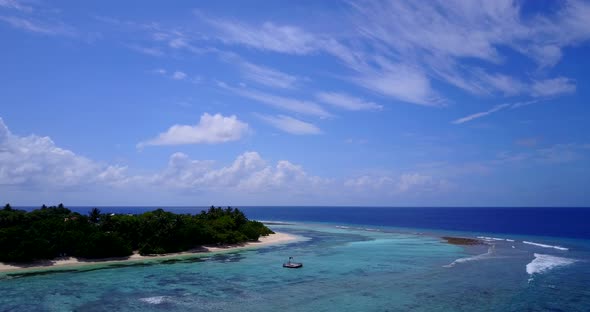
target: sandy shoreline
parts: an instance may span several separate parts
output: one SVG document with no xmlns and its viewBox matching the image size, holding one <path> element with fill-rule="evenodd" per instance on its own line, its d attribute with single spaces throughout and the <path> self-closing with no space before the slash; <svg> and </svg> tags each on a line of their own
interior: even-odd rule
<svg viewBox="0 0 590 312">
<path fill-rule="evenodd" d="M 93 259 L 89 260 L 70 257 L 69 258 L 49 260 L 30 263 L 25 263 L 16 265 L 3 263 L 0 262 L 0 273 L 8 273 L 16 271 L 27 271 L 57 269 L 65 269 L 75 267 L 103 264 L 110 264 L 134 262 L 138 262 L 154 260 L 180 258 L 197 255 L 202 255 L 206 254 L 254 248 L 271 245 L 289 243 L 301 238 L 297 236 L 280 232 L 275 232 L 275 234 L 271 234 L 267 236 L 260 237 L 259 241 L 255 242 L 249 242 L 244 244 L 219 247 L 207 246 L 190 251 L 175 253 L 150 256 L 143 256 L 136 253 L 128 257 L 123 258 Z"/>
</svg>

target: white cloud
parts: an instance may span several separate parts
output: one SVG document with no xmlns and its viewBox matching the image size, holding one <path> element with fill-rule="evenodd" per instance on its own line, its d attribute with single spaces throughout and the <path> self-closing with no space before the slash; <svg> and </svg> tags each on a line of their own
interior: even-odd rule
<svg viewBox="0 0 590 312">
<path fill-rule="evenodd" d="M 557 64 L 561 60 L 562 56 L 562 52 L 560 47 L 556 45 L 534 45 L 524 49 L 525 53 L 535 60 L 541 67 L 551 67 Z"/>
<path fill-rule="evenodd" d="M 330 92 L 321 92 L 316 94 L 316 98 L 320 101 L 342 109 L 353 111 L 368 110 L 380 110 L 384 107 L 373 102 L 368 101 L 342 93 Z"/>
<path fill-rule="evenodd" d="M 477 113 L 469 115 L 465 117 L 460 118 L 452 122 L 454 124 L 461 124 L 475 119 L 480 118 L 499 111 L 507 108 L 511 106 L 511 104 L 502 104 L 494 106 L 491 110 L 486 111 Z"/>
<path fill-rule="evenodd" d="M 503 70 L 508 64 L 507 49 L 520 53 L 538 63 L 540 68 L 554 66 L 563 56 L 563 49 L 590 40 L 587 21 L 590 16 L 590 3 L 572 0 L 555 5 L 555 10 L 533 14 L 524 14 L 521 2 L 511 0 L 487 1 L 434 1 L 424 5 L 409 1 L 388 1 L 374 0 L 361 3 L 349 2 L 351 10 L 345 15 L 330 15 L 333 24 L 348 31 L 342 32 L 330 27 L 314 30 L 315 23 L 297 25 L 271 21 L 253 22 L 208 17 L 197 12 L 199 19 L 212 29 L 206 35 L 180 27 L 164 30 L 160 24 L 143 25 L 151 34 L 153 42 L 161 46 L 145 52 L 157 54 L 167 48 L 204 52 L 227 53 L 212 47 L 198 49 L 192 46 L 193 42 L 244 46 L 261 51 L 267 51 L 298 56 L 327 55 L 335 58 L 348 69 L 347 73 L 338 73 L 339 77 L 390 98 L 419 105 L 442 106 L 453 101 L 446 98 L 434 80 L 439 80 L 479 96 L 500 93 L 506 96 L 538 96 L 532 90 L 542 71 L 533 72 L 530 77 L 523 77 L 522 72 L 516 73 Z M 258 65 L 237 62 L 246 79 L 269 87 L 286 89 L 293 88 L 298 77 L 284 73 L 279 70 Z"/>
<path fill-rule="evenodd" d="M 261 66 L 246 62 L 243 62 L 241 65 L 243 75 L 248 79 L 263 85 L 275 88 L 290 89 L 294 88 L 298 80 L 298 78 L 294 76 L 287 74 L 277 70 L 262 66 Z"/>
<path fill-rule="evenodd" d="M 285 196 L 313 191 L 314 187 L 326 184 L 327 180 L 307 174 L 302 167 L 285 160 L 280 160 L 274 166 L 265 160 L 256 152 L 245 152 L 237 157 L 230 165 L 219 168 L 214 168 L 214 162 L 206 161 L 191 160 L 186 154 L 178 153 L 171 156 L 168 166 L 162 172 L 149 179 L 150 183 L 157 185 L 162 185 L 172 189 L 181 190 L 189 190 L 197 192 L 201 190 L 223 192 L 232 190 L 236 192 L 249 193 L 262 193 L 282 190 L 289 193 L 281 193 Z"/>
<path fill-rule="evenodd" d="M 423 5 L 410 1 L 373 1 L 366 5 L 355 5 L 359 15 L 357 24 L 365 36 L 385 44 L 405 54 L 417 51 L 423 51 L 455 57 L 471 57 L 494 61 L 498 59 L 498 53 L 493 46 L 502 34 L 518 15 L 518 8 L 509 1 L 479 2 L 443 1 Z M 519 32 L 517 28 L 506 33 L 512 33 Z"/>
<path fill-rule="evenodd" d="M 351 81 L 383 95 L 392 97 L 406 102 L 424 105 L 440 105 L 440 97 L 432 90 L 428 77 L 418 68 L 404 64 L 395 64 L 387 61 L 380 56 L 375 58 L 378 63 L 383 63 L 375 68 L 368 65 L 365 59 L 364 53 L 352 50 L 334 39 L 322 34 L 313 34 L 295 26 L 280 26 L 267 22 L 259 26 L 248 25 L 230 21 L 218 20 L 209 20 L 220 32 L 221 40 L 227 43 L 237 43 L 258 49 L 288 54 L 305 55 L 322 52 L 336 57 L 350 68 L 357 72 Z"/>
<path fill-rule="evenodd" d="M 0 117 L 0 185 L 24 185 L 27 190 L 42 188 L 53 189 L 73 188 L 98 182 L 110 183 L 115 177 L 111 173 L 115 171 L 122 171 L 123 167 L 102 165 L 87 158 L 76 154 L 72 151 L 60 148 L 48 137 L 42 137 L 34 135 L 23 137 L 13 135 Z"/>
<path fill-rule="evenodd" d="M 139 143 L 138 147 L 164 145 L 199 144 L 206 143 L 210 144 L 222 143 L 239 140 L 247 134 L 249 130 L 249 125 L 241 121 L 234 115 L 226 117 L 219 114 L 211 115 L 205 112 L 201 117 L 199 123 L 193 126 L 187 125 L 175 125 L 171 127 L 165 132 L 159 134 L 156 138 Z"/>
<path fill-rule="evenodd" d="M 290 98 L 242 88 L 237 88 L 228 86 L 224 83 L 221 82 L 217 84 L 223 88 L 244 97 L 281 109 L 293 112 L 321 117 L 331 117 L 331 114 L 324 110 L 321 106 L 314 102 L 310 101 L 294 99 Z"/>
<path fill-rule="evenodd" d="M 496 47 L 506 46 L 521 52 L 545 64 L 555 64 L 561 55 L 561 48 L 590 38 L 587 21 L 590 16 L 590 6 L 587 2 L 575 0 L 562 3 L 559 9 L 543 14 L 532 14 L 525 18 L 519 2 L 510 0 L 484 1 L 439 1 L 425 5 L 409 1 L 371 1 L 362 5 L 352 5 L 358 13 L 357 24 L 364 36 L 382 43 L 403 55 L 415 53 L 443 56 L 453 59 L 462 58 L 474 58 L 484 60 L 495 64 L 502 61 L 502 56 Z"/>
<path fill-rule="evenodd" d="M 260 118 L 274 127 L 283 131 L 289 133 L 297 135 L 306 135 L 321 134 L 322 132 L 318 127 L 310 123 L 305 122 L 291 117 L 282 115 L 274 116 L 262 115 L 258 115 L 259 119 Z"/>
<path fill-rule="evenodd" d="M 376 92 L 382 95 L 394 98 L 398 100 L 410 103 L 428 106 L 440 106 L 444 105 L 444 101 L 432 88 L 427 75 L 418 68 L 401 64 L 395 64 L 382 60 L 382 68 L 377 70 L 371 69 L 365 69 L 359 72 L 358 76 L 352 79 L 352 81 L 368 89 Z"/>
<path fill-rule="evenodd" d="M 186 78 L 187 77 L 186 73 L 185 73 L 181 71 L 176 71 L 171 75 L 172 79 L 177 80 L 182 80 Z"/>
<path fill-rule="evenodd" d="M 554 96 L 564 94 L 570 94 L 575 92 L 576 86 L 574 82 L 570 79 L 563 77 L 558 77 L 558 78 L 543 80 L 536 81 L 531 85 L 532 91 L 532 95 L 538 97 Z"/>
<path fill-rule="evenodd" d="M 108 193 L 109 200 L 102 203 L 111 204 L 113 199 L 126 200 L 130 204 L 144 204 L 156 201 L 165 203 L 168 199 L 176 199 L 179 204 L 239 203 L 260 204 L 316 204 L 323 199 L 325 204 L 347 204 L 366 203 L 381 204 L 402 203 L 407 204 L 430 203 L 446 196 L 454 196 L 454 186 L 444 178 L 459 174 L 472 174 L 474 169 L 466 167 L 462 173 L 460 168 L 451 168 L 445 172 L 432 172 L 432 167 L 423 167 L 417 172 L 403 172 L 399 174 L 364 175 L 346 180 L 327 179 L 310 174 L 300 165 L 287 160 L 269 161 L 256 152 L 245 152 L 225 166 L 210 160 L 195 160 L 183 153 L 172 154 L 167 165 L 156 172 L 131 175 L 127 167 L 123 166 L 102 164 L 59 147 L 50 138 L 33 135 L 19 136 L 12 134 L 0 118 L 0 189 L 8 201 L 20 201 L 28 205 L 48 200 L 76 198 L 84 204 L 95 204 L 103 198 L 100 194 Z M 475 170 L 489 172 L 488 165 L 522 164 L 529 166 L 549 166 L 577 161 L 586 161 L 590 155 L 590 144 L 571 143 L 554 145 L 530 150 L 525 153 L 500 153 L 496 159 L 482 164 L 475 164 Z M 128 196 L 132 190 L 134 196 Z"/>
<path fill-rule="evenodd" d="M 264 159 L 256 152 L 246 152 L 240 155 L 229 165 L 218 167 L 213 160 L 194 160 L 184 153 L 175 153 L 170 156 L 167 166 L 158 172 L 152 174 L 130 175 L 127 167 L 123 166 L 101 164 L 68 150 L 58 147 L 50 138 L 32 135 L 25 137 L 13 135 L 0 118 L 0 190 L 18 190 L 30 195 L 50 190 L 53 196 L 61 196 L 72 190 L 91 192 L 109 190 L 114 193 L 132 190 L 158 190 L 158 194 L 164 196 L 165 192 L 192 194 L 198 194 L 202 191 L 236 194 L 239 198 L 251 193 L 273 193 L 281 190 L 281 198 L 289 198 L 294 195 L 311 194 L 317 191 L 319 186 L 327 185 L 329 180 L 310 175 L 300 166 L 283 159 L 274 164 Z M 140 197 L 135 197 L 131 202 L 144 203 Z"/>
<path fill-rule="evenodd" d="M 385 56 L 391 60 L 418 66 L 424 72 L 467 91 L 479 95 L 499 91 L 508 96 L 517 95 L 524 93 L 531 94 L 531 86 L 519 81 L 515 75 L 489 74 L 488 70 L 504 65 L 505 57 L 499 48 L 510 48 L 534 60 L 542 67 L 552 66 L 558 63 L 562 56 L 562 49 L 590 39 L 590 31 L 586 24 L 590 16 L 590 6 L 588 2 L 574 0 L 562 3 L 557 10 L 542 14 L 523 15 L 520 3 L 512 0 L 490 1 L 437 1 L 424 5 L 410 1 L 380 1 L 376 0 L 352 5 L 357 13 L 355 20 L 358 33 L 365 39 L 363 43 L 376 51 L 363 57 L 369 60 Z M 462 60 L 477 59 L 487 63 L 487 69 L 475 68 Z M 415 97 L 405 100 L 412 102 Z"/>
<path fill-rule="evenodd" d="M 526 52 L 543 67 L 556 65 L 563 54 L 561 50 L 565 47 L 571 46 L 590 39 L 590 31 L 588 27 L 588 19 L 590 19 L 590 5 L 587 1 L 573 0 L 560 2 L 560 9 L 553 14 L 546 16 L 536 16 L 529 25 L 529 40 L 533 42 L 521 49 Z M 528 46 L 532 47 L 527 49 Z"/>
<path fill-rule="evenodd" d="M 526 91 L 527 85 L 516 78 L 506 75 L 497 73 L 493 74 L 487 73 L 481 70 L 478 70 L 477 76 L 482 82 L 482 84 L 492 90 L 497 90 L 508 96 L 512 96 L 520 94 Z"/>
</svg>

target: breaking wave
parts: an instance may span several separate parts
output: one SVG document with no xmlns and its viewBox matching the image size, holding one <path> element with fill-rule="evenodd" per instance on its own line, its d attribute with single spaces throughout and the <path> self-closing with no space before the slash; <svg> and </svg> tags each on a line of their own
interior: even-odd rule
<svg viewBox="0 0 590 312">
<path fill-rule="evenodd" d="M 535 253 L 534 256 L 535 257 L 531 262 L 526 265 L 526 270 L 529 275 L 537 274 L 541 274 L 557 267 L 569 265 L 577 261 L 574 259 L 567 258 Z"/>
<path fill-rule="evenodd" d="M 449 267 L 447 268 L 453 267 L 457 264 L 474 261 L 483 260 L 490 257 L 495 251 L 495 245 L 493 245 L 489 247 L 487 252 L 483 254 L 481 254 L 474 256 L 456 259 L 451 263 L 447 265 L 442 266 L 444 267 Z"/>
<path fill-rule="evenodd" d="M 171 301 L 170 300 L 170 298 L 166 296 L 156 296 L 152 297 L 140 298 L 139 300 L 150 304 L 154 304 L 156 305 Z"/>
<path fill-rule="evenodd" d="M 558 250 L 567 251 L 570 249 L 563 247 L 555 245 L 550 245 L 538 243 L 527 241 L 523 241 L 524 244 L 532 245 L 545 248 L 553 248 Z"/>
<path fill-rule="evenodd" d="M 484 236 L 479 236 L 476 238 L 482 239 L 488 241 L 501 241 L 514 242 L 514 240 L 513 239 L 503 238 L 490 237 Z"/>
<path fill-rule="evenodd" d="M 344 226 L 338 225 L 334 228 L 345 229 L 361 231 L 378 232 L 383 232 L 383 230 L 374 228 L 355 227 L 353 226 Z"/>
</svg>

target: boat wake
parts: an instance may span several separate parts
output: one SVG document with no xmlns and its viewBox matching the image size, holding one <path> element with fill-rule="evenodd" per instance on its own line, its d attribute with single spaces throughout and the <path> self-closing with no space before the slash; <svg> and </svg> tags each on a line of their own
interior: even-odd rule
<svg viewBox="0 0 590 312">
<path fill-rule="evenodd" d="M 448 268 L 453 267 L 457 264 L 474 261 L 484 260 L 488 258 L 495 253 L 495 245 L 491 245 L 486 253 L 473 256 L 469 257 L 461 258 L 455 260 L 451 263 L 443 266 Z"/>
</svg>

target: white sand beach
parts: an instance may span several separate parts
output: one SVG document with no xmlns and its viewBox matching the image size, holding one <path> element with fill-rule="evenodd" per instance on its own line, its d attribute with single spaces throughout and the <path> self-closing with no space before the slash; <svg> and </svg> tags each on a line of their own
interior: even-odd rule
<svg viewBox="0 0 590 312">
<path fill-rule="evenodd" d="M 0 263 L 0 273 L 4 273 L 16 271 L 28 271 L 58 268 L 63 269 L 74 267 L 86 266 L 100 264 L 122 263 L 131 262 L 138 262 L 150 260 L 179 258 L 199 254 L 226 252 L 243 249 L 248 249 L 277 244 L 283 244 L 297 241 L 301 237 L 281 232 L 275 232 L 275 234 L 271 234 L 267 236 L 260 237 L 259 241 L 246 243 L 237 245 L 215 246 L 205 246 L 194 250 L 183 252 L 157 255 L 143 256 L 136 252 L 132 255 L 128 257 L 122 258 L 94 259 L 80 259 L 71 257 L 27 263 L 17 264 L 12 264 Z"/>
</svg>

